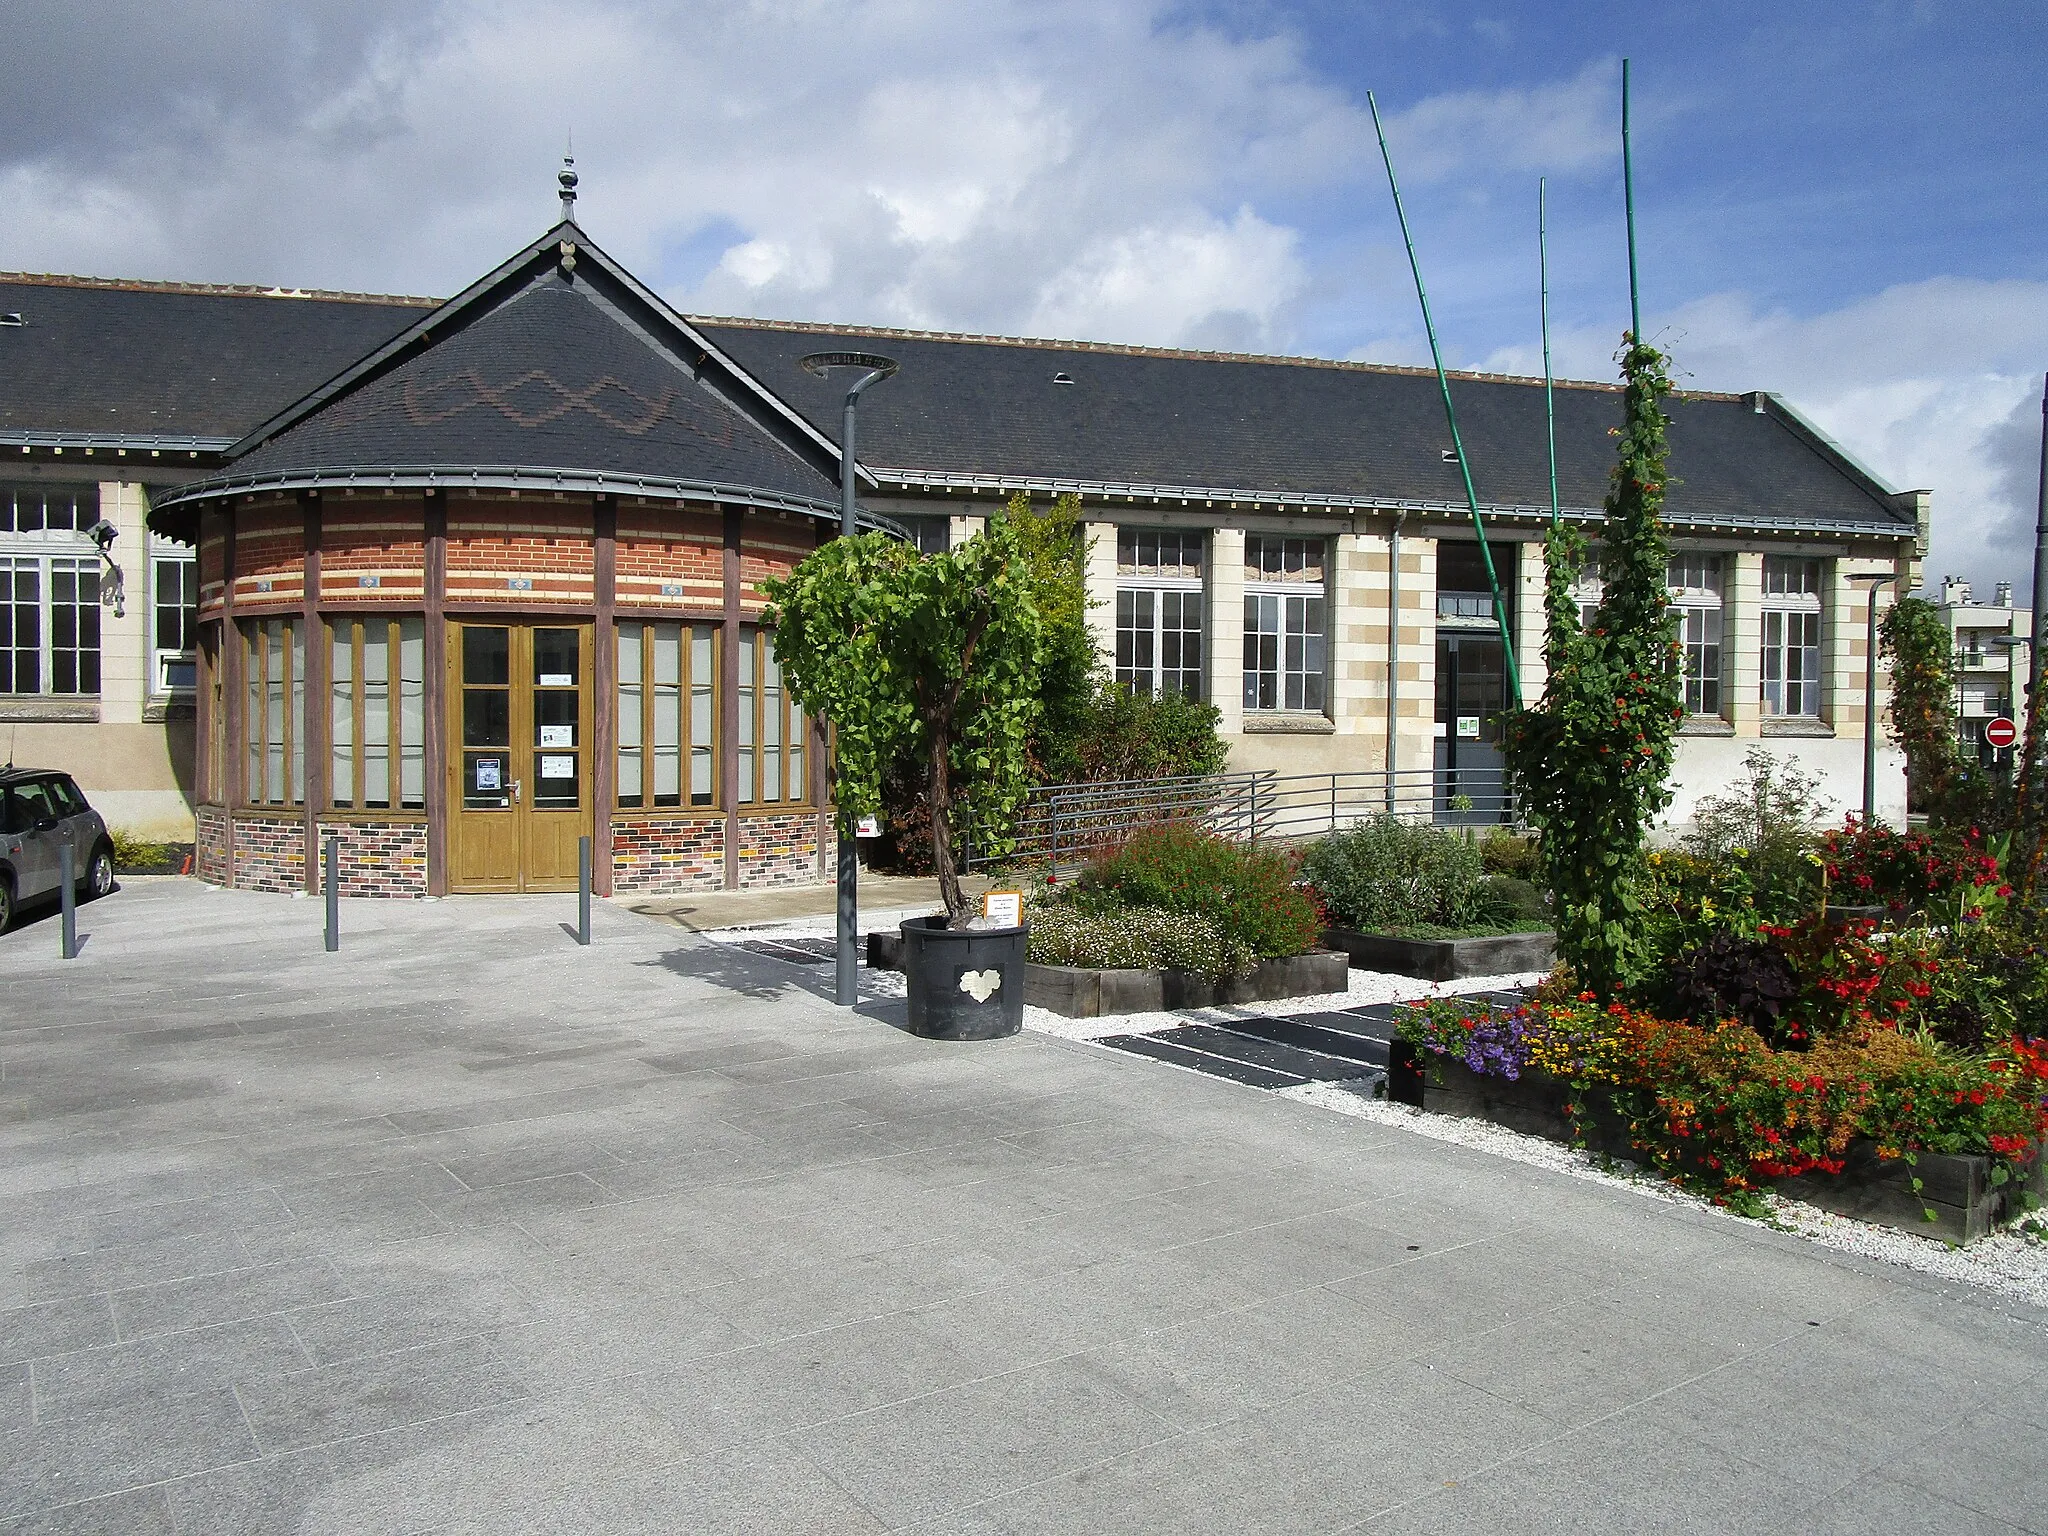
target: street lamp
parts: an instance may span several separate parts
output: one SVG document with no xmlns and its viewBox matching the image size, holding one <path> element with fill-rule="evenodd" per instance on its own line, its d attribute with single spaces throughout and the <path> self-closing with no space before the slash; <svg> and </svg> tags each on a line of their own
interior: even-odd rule
<svg viewBox="0 0 2048 1536">
<path fill-rule="evenodd" d="M 1899 579 L 1897 572 L 1851 574 L 1846 578 L 1851 582 L 1868 584 L 1865 709 L 1865 742 L 1863 768 L 1863 817 L 1866 827 L 1875 822 L 1877 719 L 1876 689 L 1878 645 L 1877 588 L 1887 583 L 1896 583 Z"/>
<path fill-rule="evenodd" d="M 815 376 L 828 379 L 835 370 L 855 370 L 859 373 L 844 397 L 840 446 L 841 470 L 841 537 L 852 538 L 857 532 L 856 414 L 859 397 L 867 387 L 897 372 L 898 363 L 881 355 L 859 352 L 822 352 L 801 357 L 799 366 Z M 858 861 L 855 828 L 842 807 L 838 819 L 836 916 L 836 1004 L 852 1007 L 858 999 L 858 933 L 857 910 Z"/>
</svg>

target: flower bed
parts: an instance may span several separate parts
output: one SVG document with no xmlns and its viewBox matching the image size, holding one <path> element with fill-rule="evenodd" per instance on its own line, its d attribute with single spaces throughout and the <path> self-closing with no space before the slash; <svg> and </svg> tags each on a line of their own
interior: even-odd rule
<svg viewBox="0 0 2048 1536">
<path fill-rule="evenodd" d="M 1329 948 L 1342 951 L 1361 969 L 1438 981 L 1536 972 L 1548 969 L 1555 957 L 1555 936 L 1548 930 L 1452 938 L 1415 938 L 1334 927 L 1324 930 L 1323 941 Z"/>
<path fill-rule="evenodd" d="M 1638 1158 L 1739 1208 L 1767 1185 L 1828 1209 L 1963 1242 L 2048 1193 L 2041 1146 L 2048 1127 L 2048 1047 L 2016 1037 L 1989 1051 L 1963 1052 L 1883 1023 L 1888 971 L 1925 965 L 1909 956 L 1876 970 L 1823 955 L 1813 989 L 1855 1023 L 1816 1029 L 1808 1049 L 1775 1049 L 1753 1026 L 1725 1019 L 1704 1025 L 1666 1019 L 1620 1002 L 1604 1007 L 1555 986 L 1514 1009 L 1439 1000 L 1403 1014 L 1400 1035 L 1419 1049 L 1452 1113 L 1477 1113 L 1516 1128 Z"/>
</svg>

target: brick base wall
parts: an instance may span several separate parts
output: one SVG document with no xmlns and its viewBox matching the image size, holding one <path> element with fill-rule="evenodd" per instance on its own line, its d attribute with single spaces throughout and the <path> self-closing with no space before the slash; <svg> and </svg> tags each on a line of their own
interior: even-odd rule
<svg viewBox="0 0 2048 1536">
<path fill-rule="evenodd" d="M 337 841 L 337 873 L 341 895 L 352 897 L 424 898 L 427 894 L 428 829 L 424 821 L 320 821 L 319 832 L 323 862 L 326 843 L 331 837 Z"/>
<path fill-rule="evenodd" d="M 615 895 L 658 895 L 717 889 L 724 884 L 724 823 L 721 817 L 622 818 L 612 822 L 612 888 Z"/>
<path fill-rule="evenodd" d="M 302 819 L 235 813 L 233 820 L 232 884 L 238 889 L 290 894 L 304 890 L 304 824 Z"/>
<path fill-rule="evenodd" d="M 223 807 L 202 805 L 195 808 L 195 845 L 194 872 L 200 880 L 216 885 L 227 885 L 230 880 L 228 837 L 229 818 Z"/>
<path fill-rule="evenodd" d="M 820 879 L 818 819 L 814 811 L 798 813 L 740 817 L 739 880 L 742 888 L 816 884 Z"/>
</svg>

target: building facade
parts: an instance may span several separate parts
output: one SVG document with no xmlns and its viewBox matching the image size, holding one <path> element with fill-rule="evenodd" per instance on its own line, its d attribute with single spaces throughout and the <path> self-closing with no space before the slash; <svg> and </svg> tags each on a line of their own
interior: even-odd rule
<svg viewBox="0 0 2048 1536">
<path fill-rule="evenodd" d="M 819 878 L 831 851 L 824 738 L 781 688 L 761 585 L 835 532 L 839 390 L 798 366 L 814 351 L 883 351 L 902 366 L 862 402 L 864 505 L 932 549 L 968 537 L 1014 493 L 1082 498 L 1097 642 L 1119 682 L 1214 702 L 1236 767 L 1394 783 L 1404 806 L 1459 820 L 1496 815 L 1508 667 L 1432 374 L 1374 366 L 679 316 L 567 222 L 448 302 L 56 279 L 0 279 L 14 369 L 0 369 L 0 447 L 12 460 L 0 568 L 9 583 L 0 710 L 17 761 L 70 769 L 117 827 L 193 838 L 204 878 L 268 890 L 312 889 L 322 845 L 339 843 L 345 889 L 396 895 L 573 887 L 579 838 L 593 837 L 599 890 L 651 893 Z M 1917 585 L 1929 498 L 1887 488 L 1773 395 L 1673 397 L 1672 589 L 1685 641 L 1688 691 L 1674 820 L 1760 744 L 1800 760 L 1843 805 L 1861 788 L 1864 698 L 1865 574 Z M 1540 382 L 1460 374 L 1452 382 L 1528 701 L 1542 692 L 1542 532 L 1550 517 Z M 1594 528 L 1621 409 L 1617 389 L 1573 383 L 1556 393 L 1562 515 Z M 1880 810 L 1903 819 L 1904 773 L 1885 750 Z"/>
<path fill-rule="evenodd" d="M 2020 724 L 2031 664 L 2028 648 L 2033 632 L 2033 610 L 2014 604 L 2012 583 L 1997 582 L 1991 603 L 1975 601 L 1970 582 L 1950 575 L 1939 587 L 1939 607 L 1952 639 L 1958 743 L 1990 768 L 2011 759 L 2011 749 L 1997 749 L 1985 740 L 1984 731 L 1989 721 L 2005 716 Z"/>
</svg>

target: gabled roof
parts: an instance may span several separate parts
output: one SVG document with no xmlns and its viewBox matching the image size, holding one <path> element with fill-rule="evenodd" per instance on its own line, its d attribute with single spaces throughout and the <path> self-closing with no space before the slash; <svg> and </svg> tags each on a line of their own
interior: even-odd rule
<svg viewBox="0 0 2048 1536">
<path fill-rule="evenodd" d="M 863 396 L 860 417 L 860 458 L 888 488 L 1097 489 L 1112 494 L 1287 504 L 1465 509 L 1434 372 L 1378 365 L 703 317 L 695 324 L 829 433 L 837 424 L 838 394 L 796 368 L 799 355 L 833 345 L 865 347 L 897 358 L 901 371 Z M 1684 392 L 1671 398 L 1671 462 L 1677 480 L 1666 509 L 1673 523 L 1792 531 L 1805 528 L 1911 535 L 1915 522 L 1890 489 L 1772 398 Z M 1481 504 L 1499 510 L 1549 511 L 1542 381 L 1460 373 L 1450 384 Z M 1562 382 L 1555 391 L 1561 501 L 1584 516 L 1597 516 L 1616 457 L 1609 430 L 1622 422 L 1618 386 Z"/>
<path fill-rule="evenodd" d="M 0 273 L 0 317 L 20 316 L 20 323 L 0 323 L 0 443 L 45 446 L 171 446 L 216 455 L 242 436 L 254 421 L 267 417 L 405 329 L 433 300 Z"/>
<path fill-rule="evenodd" d="M 158 500 L 162 509 L 232 492 L 337 485 L 523 485 L 666 495 L 700 495 L 827 514 L 836 512 L 837 449 L 594 246 L 573 223 L 564 223 L 471 288 L 438 307 L 245 435 L 230 448 L 223 472 Z"/>
</svg>

